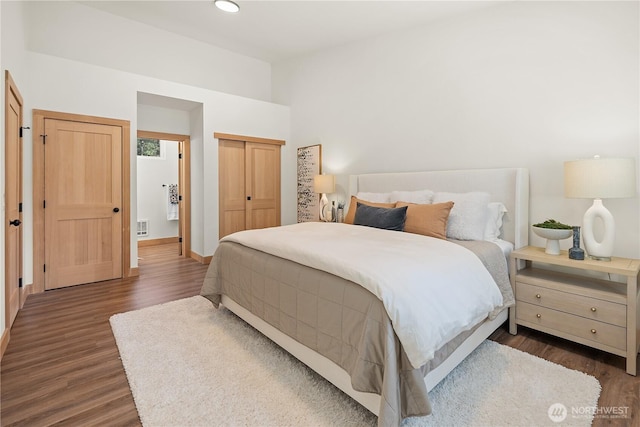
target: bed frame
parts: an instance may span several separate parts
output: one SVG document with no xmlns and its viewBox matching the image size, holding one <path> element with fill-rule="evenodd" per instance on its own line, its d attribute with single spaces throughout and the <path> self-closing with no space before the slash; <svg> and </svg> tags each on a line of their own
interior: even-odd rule
<svg viewBox="0 0 640 427">
<path fill-rule="evenodd" d="M 491 194 L 491 201 L 500 201 L 509 209 L 503 220 L 503 239 L 514 243 L 515 249 L 528 245 L 529 178 L 527 169 L 517 168 L 502 168 L 500 169 L 485 169 L 438 171 L 352 175 L 349 180 L 349 191 L 352 196 L 360 192 L 389 192 L 395 190 L 411 191 L 428 189 L 435 191 L 457 192 L 484 191 Z M 223 294 L 222 304 L 305 364 L 357 401 L 373 413 L 378 415 L 380 404 L 380 396 L 376 394 L 360 392 L 352 388 L 349 375 L 335 363 L 317 353 L 276 329 Z M 478 346 L 509 318 L 507 310 L 503 310 L 493 321 L 487 320 L 478 328 L 441 364 L 426 375 L 425 382 L 428 390 L 432 389 Z"/>
</svg>

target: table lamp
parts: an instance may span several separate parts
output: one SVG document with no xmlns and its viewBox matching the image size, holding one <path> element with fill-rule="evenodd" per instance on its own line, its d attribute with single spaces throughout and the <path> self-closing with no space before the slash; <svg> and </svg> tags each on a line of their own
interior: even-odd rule
<svg viewBox="0 0 640 427">
<path fill-rule="evenodd" d="M 321 194 L 319 213 L 321 221 L 330 221 L 333 219 L 326 216 L 325 210 L 328 205 L 327 193 L 331 193 L 335 192 L 335 179 L 334 175 L 315 175 L 314 180 L 314 192 Z"/>
<path fill-rule="evenodd" d="M 602 199 L 611 198 L 627 198 L 634 197 L 636 192 L 635 159 L 631 158 L 602 158 L 596 156 L 591 159 L 564 162 L 564 179 L 565 197 L 572 198 L 585 198 L 594 199 L 593 205 L 586 212 L 583 218 L 583 240 L 587 254 L 594 260 L 610 261 L 612 256 L 615 233 L 615 221 L 609 210 L 604 207 Z M 600 242 L 594 237 L 594 223 L 598 217 L 602 220 L 604 227 L 604 232 Z"/>
</svg>

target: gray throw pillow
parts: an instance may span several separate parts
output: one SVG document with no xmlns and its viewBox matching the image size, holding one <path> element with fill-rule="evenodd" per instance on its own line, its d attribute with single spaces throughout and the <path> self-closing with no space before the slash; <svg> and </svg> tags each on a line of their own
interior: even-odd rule
<svg viewBox="0 0 640 427">
<path fill-rule="evenodd" d="M 360 225 L 395 231 L 404 231 L 404 227 L 406 216 L 407 206 L 396 208 L 385 208 L 369 206 L 361 203 L 357 203 L 354 221 L 354 225 Z"/>
</svg>

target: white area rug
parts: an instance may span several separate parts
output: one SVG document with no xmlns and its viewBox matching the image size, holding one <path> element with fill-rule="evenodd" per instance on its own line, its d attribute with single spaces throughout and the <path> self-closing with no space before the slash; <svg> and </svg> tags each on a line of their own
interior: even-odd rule
<svg viewBox="0 0 640 427">
<path fill-rule="evenodd" d="M 216 310 L 208 300 L 198 296 L 113 316 L 110 320 L 140 418 L 145 426 L 315 426 L 376 425 L 377 418 L 227 310 Z M 402 426 L 589 426 L 592 420 L 588 415 L 572 416 L 572 408 L 581 413 L 589 413 L 588 407 L 596 407 L 601 387 L 595 378 L 487 340 L 429 394 L 434 412 L 431 416 L 406 419 Z M 548 409 L 554 404 L 564 404 L 566 417 L 560 425 L 551 420 Z M 551 415 L 562 417 L 562 406 Z"/>
</svg>

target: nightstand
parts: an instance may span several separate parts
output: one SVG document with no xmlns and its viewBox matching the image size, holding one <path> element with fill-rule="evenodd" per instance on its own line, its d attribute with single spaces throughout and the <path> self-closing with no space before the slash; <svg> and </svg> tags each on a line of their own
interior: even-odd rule
<svg viewBox="0 0 640 427">
<path fill-rule="evenodd" d="M 511 252 L 510 261 L 511 283 L 516 299 L 516 306 L 510 311 L 509 330 L 511 334 L 517 334 L 517 325 L 521 325 L 589 346 L 615 354 L 626 358 L 626 372 L 635 376 L 640 330 L 640 316 L 638 298 L 640 260 L 614 257 L 609 262 L 586 259 L 582 261 L 569 259 L 566 250 L 559 255 L 547 255 L 542 248 L 528 246 Z M 575 274 L 578 272 L 597 272 L 627 277 L 625 283 Z M 563 267 L 563 273 L 540 268 L 540 264 Z M 525 268 L 517 270 L 520 261 L 525 261 Z"/>
</svg>

